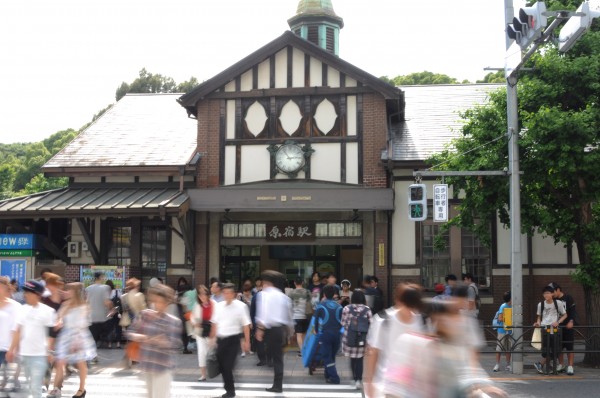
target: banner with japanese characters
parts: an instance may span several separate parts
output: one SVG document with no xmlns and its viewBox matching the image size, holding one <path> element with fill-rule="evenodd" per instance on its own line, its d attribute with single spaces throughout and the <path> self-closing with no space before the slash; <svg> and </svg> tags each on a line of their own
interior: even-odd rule
<svg viewBox="0 0 600 398">
<path fill-rule="evenodd" d="M 448 222 L 448 184 L 434 184 L 433 195 L 433 218 L 434 222 Z"/>
<path fill-rule="evenodd" d="M 266 223 L 266 240 L 272 242 L 306 242 L 315 240 L 315 223 L 305 223 L 292 222 L 288 223 L 280 223 L 274 224 Z"/>
</svg>

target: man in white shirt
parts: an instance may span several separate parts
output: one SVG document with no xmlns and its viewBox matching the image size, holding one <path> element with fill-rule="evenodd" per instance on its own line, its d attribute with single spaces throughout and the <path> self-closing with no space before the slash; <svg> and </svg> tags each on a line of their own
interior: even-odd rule
<svg viewBox="0 0 600 398">
<path fill-rule="evenodd" d="M 16 321 L 22 305 L 10 298 L 10 289 L 8 277 L 0 276 L 0 368 L 3 368 L 4 374 L 3 381 L 0 386 L 0 390 L 5 388 L 8 376 L 7 375 L 7 370 L 6 355 L 12 342 L 14 332 L 16 331 L 17 325 Z"/>
<path fill-rule="evenodd" d="M 257 340 L 265 342 L 266 350 L 272 358 L 274 369 L 274 381 L 272 386 L 265 391 L 280 393 L 282 392 L 282 386 L 284 369 L 283 358 L 283 347 L 286 341 L 287 332 L 293 333 L 292 306 L 291 299 L 275 286 L 280 286 L 285 279 L 283 275 L 276 271 L 268 270 L 262 273 L 263 289 L 258 299 L 257 306 L 256 322 L 257 326 L 256 336 Z"/>
<path fill-rule="evenodd" d="M 104 275 L 100 272 L 94 272 L 94 283 L 85 289 L 87 301 L 90 307 L 91 315 L 91 322 L 90 331 L 99 349 L 103 340 L 106 341 L 106 333 L 108 317 L 107 316 L 113 305 L 112 301 L 110 299 L 110 294 L 111 290 L 109 286 L 104 284 Z M 93 362 L 97 362 L 95 358 Z"/>
<path fill-rule="evenodd" d="M 29 380 L 29 393 L 35 398 L 41 398 L 41 389 L 44 376 L 48 366 L 49 355 L 48 351 L 48 328 L 56 326 L 56 313 L 54 309 L 41 303 L 41 299 L 45 289 L 38 281 L 30 280 L 23 287 L 26 303 L 22 308 L 18 317 L 17 326 L 13 334 L 13 340 L 7 355 L 8 361 L 14 361 L 19 353 L 27 376 Z"/>
<path fill-rule="evenodd" d="M 235 285 L 229 283 L 225 283 L 222 288 L 223 301 L 216 304 L 214 310 L 211 320 L 212 325 L 210 337 L 212 342 L 217 337 L 217 358 L 224 383 L 225 393 L 221 396 L 224 398 L 231 398 L 236 396 L 235 391 L 233 372 L 237 356 L 240 352 L 240 337 L 243 333 L 244 339 L 242 350 L 248 351 L 250 346 L 250 328 L 251 322 L 249 314 L 248 306 L 241 301 L 235 299 L 236 295 Z"/>
</svg>

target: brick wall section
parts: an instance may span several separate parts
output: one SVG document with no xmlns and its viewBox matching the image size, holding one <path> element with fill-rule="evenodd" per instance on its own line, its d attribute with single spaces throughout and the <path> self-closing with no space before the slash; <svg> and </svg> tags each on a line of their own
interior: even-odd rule
<svg viewBox="0 0 600 398">
<path fill-rule="evenodd" d="M 78 265 L 66 265 L 65 268 L 65 272 L 64 279 L 66 283 L 77 282 L 81 281 L 80 280 L 80 266 Z"/>
<path fill-rule="evenodd" d="M 380 94 L 365 94 L 363 97 L 363 127 L 362 131 L 363 137 L 362 143 L 363 147 L 363 185 L 367 187 L 386 188 L 387 184 L 386 174 L 381 159 L 381 152 L 387 148 L 387 120 L 385 99 Z"/>
<path fill-rule="evenodd" d="M 198 103 L 198 137 L 197 141 L 198 151 L 202 154 L 197 179 L 197 187 L 202 188 L 215 187 L 219 186 L 220 139 L 220 100 L 205 100 Z"/>
</svg>

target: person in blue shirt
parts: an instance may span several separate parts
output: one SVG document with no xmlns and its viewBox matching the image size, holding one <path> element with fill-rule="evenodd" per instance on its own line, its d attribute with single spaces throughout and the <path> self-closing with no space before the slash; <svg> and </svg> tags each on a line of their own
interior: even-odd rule
<svg viewBox="0 0 600 398">
<path fill-rule="evenodd" d="M 494 372 L 498 372 L 500 369 L 501 352 L 505 352 L 506 360 L 506 371 L 511 373 L 511 367 L 510 363 L 511 359 L 511 338 L 512 330 L 504 329 L 504 321 L 503 316 L 505 308 L 511 308 L 512 306 L 511 291 L 504 292 L 503 300 L 504 302 L 499 308 L 496 314 L 499 326 L 497 330 L 496 357 L 496 363 L 493 369 Z"/>
<path fill-rule="evenodd" d="M 325 367 L 325 378 L 327 383 L 332 384 L 340 384 L 340 378 L 337 372 L 335 361 L 336 355 L 340 347 L 340 340 L 341 320 L 342 306 L 333 299 L 337 292 L 335 286 L 331 285 L 325 285 L 323 289 L 324 300 L 317 307 L 314 314 L 315 320 L 315 330 L 321 334 L 320 340 L 321 344 L 319 348 Z"/>
</svg>

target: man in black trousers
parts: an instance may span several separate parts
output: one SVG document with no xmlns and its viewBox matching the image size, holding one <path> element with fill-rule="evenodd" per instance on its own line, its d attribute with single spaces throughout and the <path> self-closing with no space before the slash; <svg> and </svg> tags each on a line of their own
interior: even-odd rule
<svg viewBox="0 0 600 398">
<path fill-rule="evenodd" d="M 272 387 L 266 389 L 267 391 L 281 393 L 283 390 L 283 375 L 284 371 L 283 354 L 283 346 L 285 345 L 288 332 L 293 329 L 292 312 L 292 304 L 290 298 L 278 287 L 283 286 L 284 277 L 281 273 L 274 271 L 268 270 L 262 273 L 263 289 L 258 298 L 257 305 L 256 323 L 258 328 L 256 336 L 257 340 L 264 341 L 267 351 L 272 358 L 274 369 L 274 379 Z"/>
<path fill-rule="evenodd" d="M 216 304 L 211 319 L 212 326 L 210 335 L 212 342 L 215 336 L 217 339 L 217 357 L 219 364 L 219 368 L 223 378 L 226 393 L 222 395 L 222 398 L 231 398 L 236 396 L 235 391 L 233 372 L 237 357 L 240 351 L 240 336 L 243 335 L 244 339 L 244 350 L 248 352 L 250 344 L 250 327 L 251 323 L 249 313 L 248 306 L 241 301 L 235 299 L 236 296 L 235 285 L 228 283 L 223 285 L 222 290 L 224 301 Z"/>
</svg>

